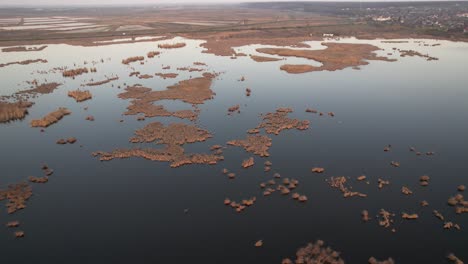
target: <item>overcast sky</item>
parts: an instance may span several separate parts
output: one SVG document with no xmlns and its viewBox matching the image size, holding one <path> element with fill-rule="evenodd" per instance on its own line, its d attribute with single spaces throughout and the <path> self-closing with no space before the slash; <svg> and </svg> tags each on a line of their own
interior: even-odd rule
<svg viewBox="0 0 468 264">
<path fill-rule="evenodd" d="M 261 2 L 282 1 L 286 0 L 0 0 L 0 5 L 15 5 L 17 6 L 22 5 L 26 6 L 51 5 L 104 5 L 115 4 L 119 5 L 126 4 L 155 4 L 186 3 L 226 3 L 249 2 Z M 337 0 L 340 1 L 353 1 L 357 2 L 358 0 Z M 363 2 L 368 1 L 380 1 L 378 0 L 363 0 Z M 425 1 L 423 0 L 406 0 L 409 1 Z M 322 1 L 336 1 L 334 0 L 319 0 Z M 382 1 L 390 1 L 388 0 L 379 0 Z M 308 0 L 301 0 L 306 1 Z"/>
</svg>

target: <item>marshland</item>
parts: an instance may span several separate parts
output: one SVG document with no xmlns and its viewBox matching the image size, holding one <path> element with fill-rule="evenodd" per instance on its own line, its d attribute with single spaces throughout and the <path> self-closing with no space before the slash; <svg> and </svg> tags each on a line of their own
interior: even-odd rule
<svg viewBox="0 0 468 264">
<path fill-rule="evenodd" d="M 468 55 L 468 45 L 463 36 L 453 33 L 452 38 L 409 29 L 389 29 L 393 25 L 349 24 L 349 17 L 321 10 L 321 15 L 280 5 L 274 9 L 254 5 L 248 6 L 159 7 L 156 11 L 126 7 L 102 7 L 100 17 L 87 8 L 34 11 L 27 9 L 0 10 L 0 135 L 1 171 L 0 182 L 0 246 L 3 250 L 0 259 L 6 263 L 284 263 L 436 263 L 460 263 L 467 260 L 468 204 L 466 200 L 468 132 L 468 76 L 465 72 Z"/>
</svg>

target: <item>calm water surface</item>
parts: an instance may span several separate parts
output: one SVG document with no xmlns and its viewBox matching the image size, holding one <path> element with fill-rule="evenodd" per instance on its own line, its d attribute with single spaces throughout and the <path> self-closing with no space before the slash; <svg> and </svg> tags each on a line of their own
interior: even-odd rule
<svg viewBox="0 0 468 264">
<path fill-rule="evenodd" d="M 0 63 L 40 58 L 49 60 L 47 64 L 16 65 L 0 68 L 1 96 L 29 88 L 25 81 L 36 79 L 41 83 L 56 81 L 64 84 L 51 94 L 40 96 L 24 120 L 0 125 L 0 187 L 25 180 L 30 175 L 41 176 L 41 164 L 46 163 L 56 171 L 47 184 L 33 184 L 34 194 L 24 210 L 8 216 L 3 208 L 0 218 L 1 227 L 8 221 L 19 220 L 27 237 L 15 240 L 11 229 L 0 227 L 0 263 L 281 263 L 282 258 L 295 256 L 296 249 L 320 238 L 340 252 L 347 263 L 366 263 L 370 255 L 381 259 L 392 257 L 399 263 L 446 263 L 445 256 L 451 252 L 468 262 L 468 214 L 458 215 L 445 203 L 460 184 L 468 185 L 468 97 L 466 63 L 468 59 L 468 43 L 426 40 L 428 44 L 440 43 L 440 46 L 424 46 L 411 39 L 408 43 L 383 43 L 379 40 L 369 41 L 344 38 L 341 42 L 374 44 L 384 49 L 379 54 L 392 53 L 397 62 L 372 61 L 361 69 L 291 75 L 279 70 L 281 64 L 311 62 L 292 57 L 284 61 L 259 63 L 245 56 L 234 59 L 202 53 L 201 41 L 178 39 L 152 42 L 92 47 L 52 45 L 40 52 L 0 53 Z M 207 71 L 223 72 L 212 86 L 216 98 L 200 105 L 201 113 L 197 125 L 213 133 L 214 137 L 205 142 L 186 145 L 187 152 L 208 152 L 209 146 L 246 137 L 246 130 L 258 126 L 260 113 L 273 112 L 278 107 L 292 107 L 295 111 L 289 116 L 312 121 L 307 131 L 288 130 L 274 137 L 269 159 L 274 164 L 270 173 L 263 172 L 263 158 L 255 157 L 256 165 L 248 170 L 240 168 L 241 161 L 252 155 L 240 148 L 230 147 L 224 151 L 225 161 L 213 166 L 196 165 L 170 169 L 169 164 L 136 158 L 103 162 L 91 156 L 91 152 L 133 146 L 128 141 L 135 130 L 151 122 L 191 122 L 174 118 L 149 118 L 139 123 L 134 116 L 122 116 L 129 102 L 116 96 L 124 90 L 116 88 L 138 83 L 156 90 L 162 90 L 180 80 L 197 77 L 200 73 L 178 72 L 176 68 L 192 65 L 196 61 L 207 63 Z M 268 197 L 262 197 L 259 183 L 269 180 L 274 172 L 299 180 L 298 192 L 308 196 L 309 201 L 302 205 L 276 193 Z M 347 176 L 354 178 L 366 174 L 371 184 L 349 181 L 354 190 L 368 194 L 367 198 L 344 198 L 338 190 L 330 188 L 324 180 L 332 176 Z M 158 50 L 157 43 L 186 41 L 186 48 L 162 51 L 161 57 L 147 60 L 143 66 L 136 62 L 129 66 L 121 64 L 122 59 Z M 42 133 L 29 126 L 29 122 L 63 106 L 74 112 Z M 100 86 L 88 87 L 94 99 L 78 104 L 66 94 L 93 79 L 97 81 L 113 75 L 119 76 L 120 80 Z M 378 226 L 377 218 L 364 224 L 359 213 L 366 208 L 373 217 L 381 207 L 394 213 L 396 233 Z M 62 78 L 60 72 L 39 75 L 38 71 L 60 67 L 91 67 L 96 60 L 97 73 L 84 74 L 74 80 Z M 222 204 L 225 197 L 238 200 L 257 196 L 257 203 L 240 214 Z M 176 72 L 181 73 L 177 79 L 140 79 L 128 76 L 131 67 L 145 75 L 160 72 Z M 430 61 L 417 57 L 400 58 L 392 47 L 416 50 L 437 57 L 439 61 Z M 463 228 L 459 231 L 442 229 L 443 223 L 431 214 L 434 209 Z M 169 110 L 191 109 L 189 104 L 171 101 L 162 101 Z M 337 114 L 333 119 L 304 112 L 307 107 Z M 75 145 L 55 145 L 57 139 L 72 136 L 79 140 Z M 400 212 L 419 213 L 420 219 L 413 221 L 401 221 Z M 407 149 L 412 145 L 422 152 L 435 151 L 435 156 L 417 156 Z M 419 177 L 425 173 L 432 178 L 427 188 L 419 187 Z M 227 107 L 241 104 L 241 113 L 227 117 Z M 220 172 L 224 167 L 237 173 L 236 180 L 229 180 Z M 380 191 L 377 187 L 377 178 L 389 179 L 391 184 Z M 323 175 L 312 174 L 309 169 L 316 166 L 327 168 Z M 254 55 L 257 45 L 237 48 L 243 52 Z M 415 193 L 407 197 L 400 192 L 404 184 Z M 391 160 L 401 162 L 400 169 L 389 166 Z M 261 238 L 265 243 L 261 249 L 252 245 Z M 383 147 L 392 143 L 392 152 L 384 153 Z M 96 122 L 85 121 L 86 115 L 94 115 Z M 421 209 L 420 200 L 428 200 L 429 206 Z M 245 87 L 253 89 L 250 97 L 245 96 Z M 314 48 L 322 48 L 319 42 L 311 42 Z M 164 65 L 171 65 L 171 70 L 161 70 Z M 240 76 L 245 76 L 246 82 L 239 82 Z"/>
</svg>

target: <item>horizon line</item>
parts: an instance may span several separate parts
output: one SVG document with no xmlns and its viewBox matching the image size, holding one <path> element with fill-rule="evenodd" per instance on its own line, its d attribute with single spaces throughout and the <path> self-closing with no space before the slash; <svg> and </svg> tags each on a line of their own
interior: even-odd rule
<svg viewBox="0 0 468 264">
<path fill-rule="evenodd" d="M 379 0 L 333 0 L 329 1 L 323 0 L 308 0 L 288 1 L 284 0 L 246 1 L 221 2 L 201 1 L 194 2 L 186 0 L 177 1 L 172 2 L 144 3 L 95 3 L 97 4 L 91 3 L 44 3 L 20 4 L 10 3 L 0 4 L 0 8 L 6 7 L 27 8 L 50 7 L 84 7 L 88 6 L 97 7 L 108 7 L 112 6 L 116 7 L 137 6 L 166 6 L 189 5 L 209 5 L 213 6 L 220 5 L 237 5 L 241 4 L 264 3 L 274 2 L 277 3 L 304 3 L 308 2 L 319 3 L 387 3 L 433 3 L 464 2 L 468 2 L 468 0 Z"/>
</svg>

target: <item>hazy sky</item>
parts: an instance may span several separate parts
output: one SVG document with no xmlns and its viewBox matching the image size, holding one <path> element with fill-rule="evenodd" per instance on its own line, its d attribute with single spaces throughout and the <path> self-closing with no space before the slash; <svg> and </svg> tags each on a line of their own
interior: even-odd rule
<svg viewBox="0 0 468 264">
<path fill-rule="evenodd" d="M 286 0 L 0 0 L 0 5 L 41 5 L 78 5 L 76 4 L 85 5 L 98 5 L 119 4 L 117 5 L 126 4 L 155 4 L 186 3 L 226 3 L 249 2 L 261 2 L 282 1 Z M 340 1 L 360 1 L 358 0 L 337 0 Z M 363 2 L 368 1 L 380 1 L 378 0 L 363 0 Z M 382 1 L 390 1 L 388 0 L 379 0 Z M 414 0 L 405 0 L 408 1 L 416 1 Z M 423 0 L 415 0 L 418 1 L 425 1 Z M 326 0 L 319 0 L 322 1 L 328 1 Z"/>
</svg>

